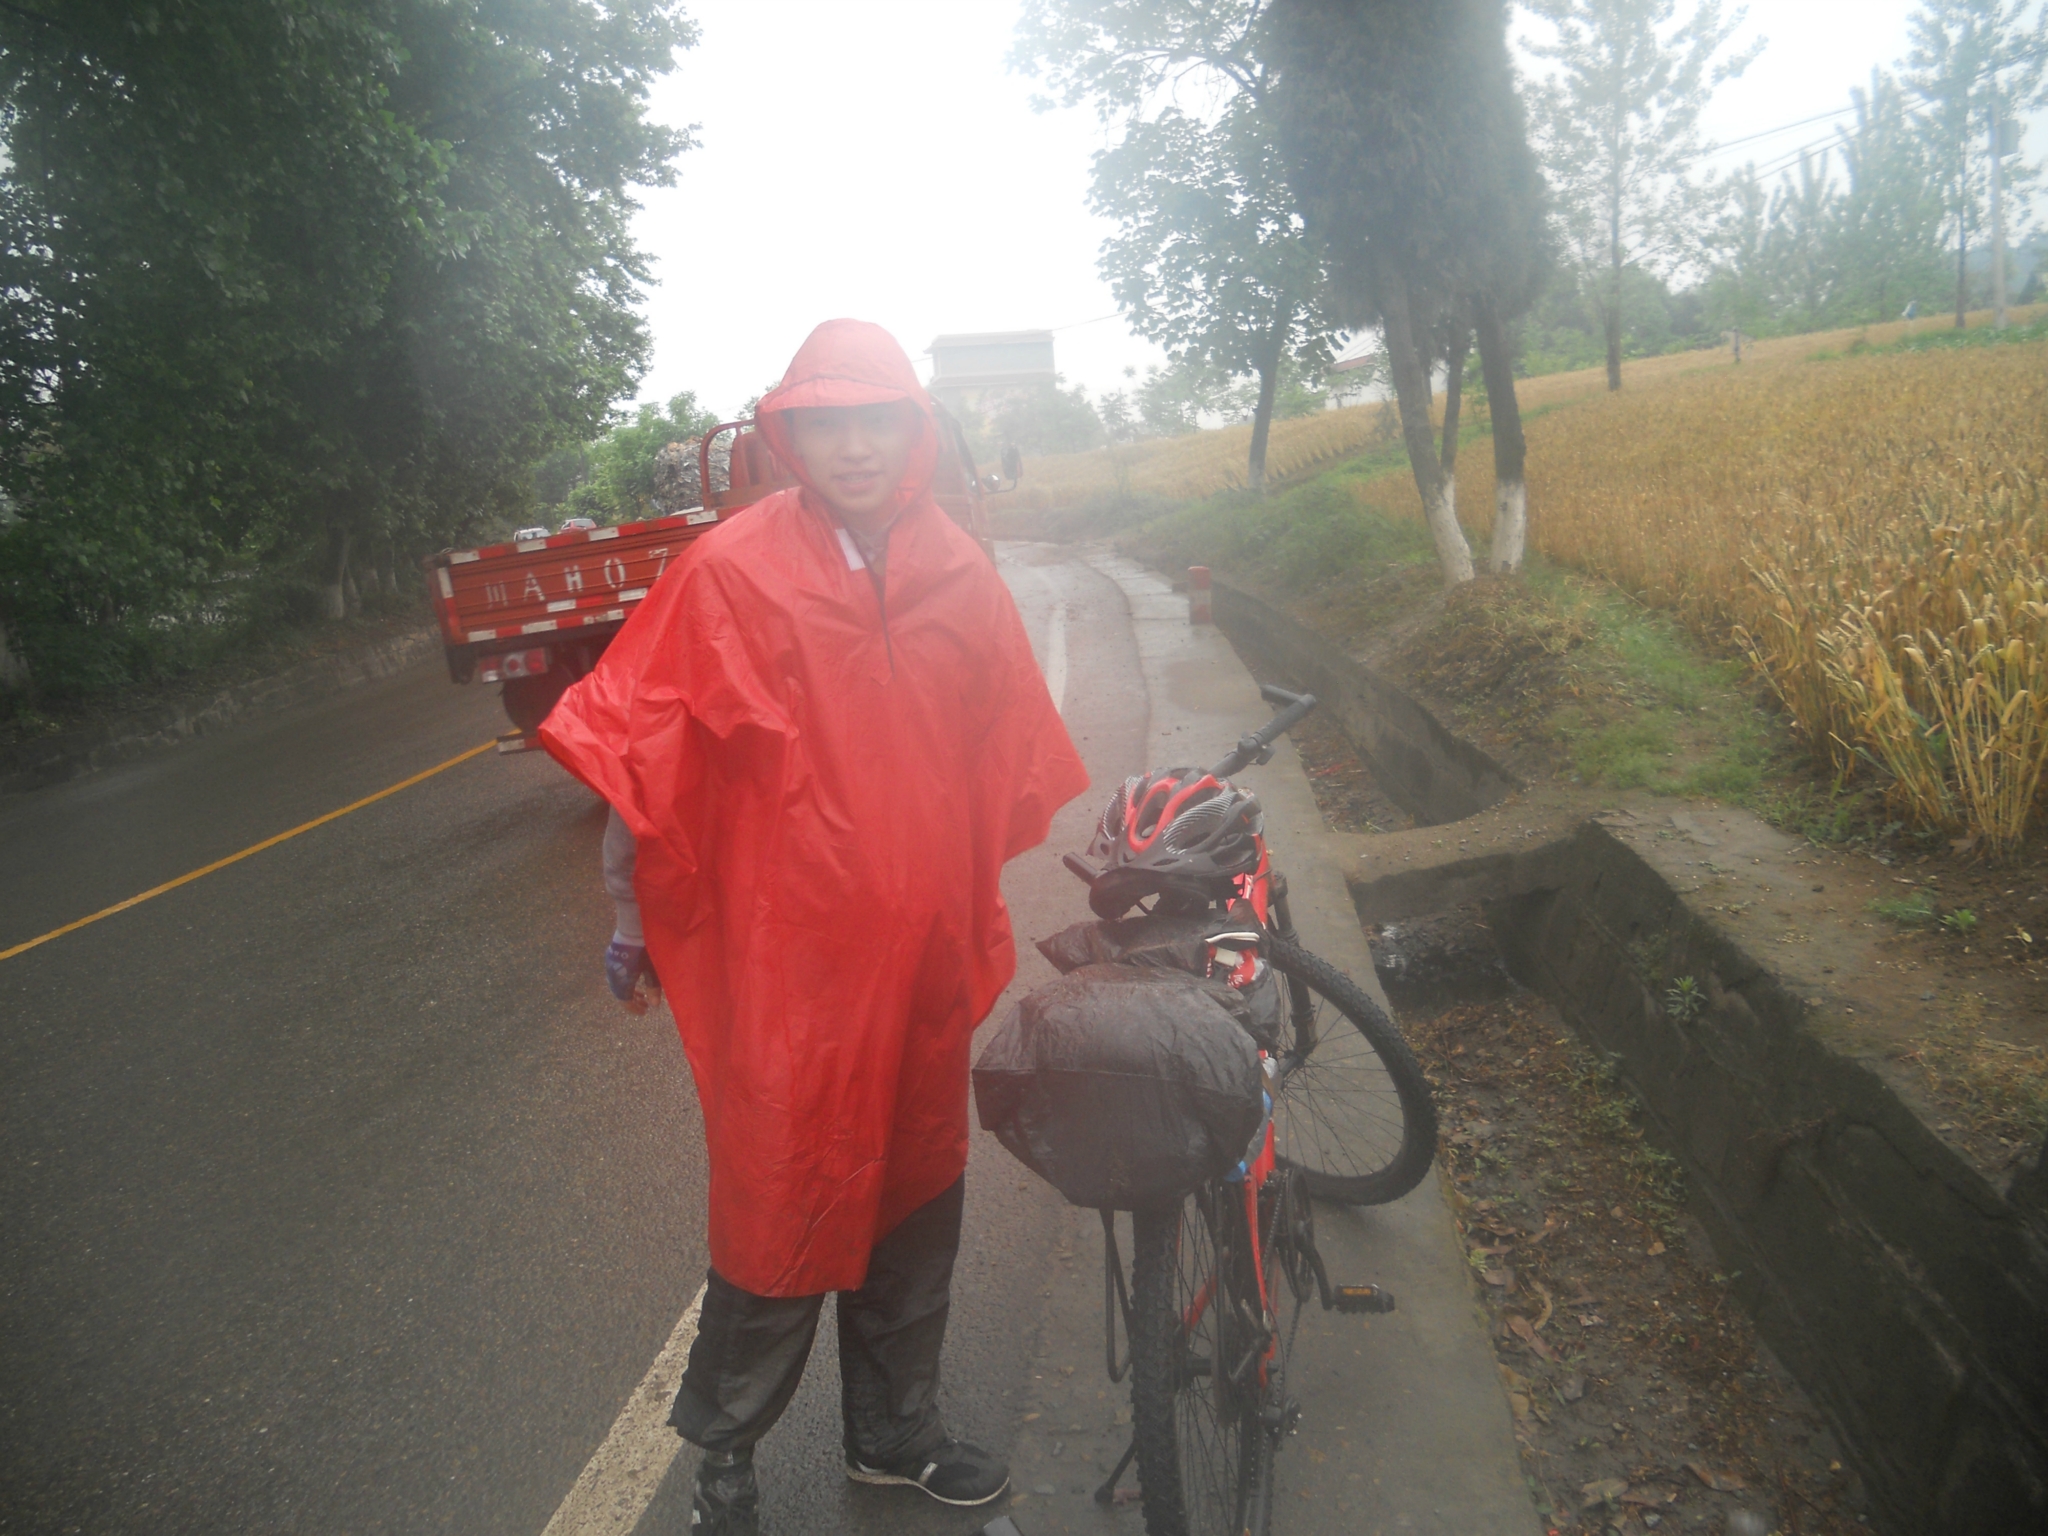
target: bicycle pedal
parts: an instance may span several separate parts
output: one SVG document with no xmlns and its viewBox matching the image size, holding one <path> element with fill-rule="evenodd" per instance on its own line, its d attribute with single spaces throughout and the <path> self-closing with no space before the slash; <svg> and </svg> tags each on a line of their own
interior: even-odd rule
<svg viewBox="0 0 2048 1536">
<path fill-rule="evenodd" d="M 1396 1301 L 1392 1294 L 1375 1285 L 1335 1286 L 1331 1305 L 1337 1312 L 1355 1314 L 1384 1314 L 1396 1311 Z"/>
</svg>

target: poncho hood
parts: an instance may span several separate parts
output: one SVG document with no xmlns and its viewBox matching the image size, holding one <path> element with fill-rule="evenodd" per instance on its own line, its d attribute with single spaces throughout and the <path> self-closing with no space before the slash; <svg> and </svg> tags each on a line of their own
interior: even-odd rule
<svg viewBox="0 0 2048 1536">
<path fill-rule="evenodd" d="M 836 318 L 816 327 L 796 354 L 779 385 L 757 402 L 755 423 L 777 457 L 804 486 L 813 509 L 825 507 L 794 449 L 786 411 L 809 407 L 846 407 L 903 401 L 917 409 L 922 431 L 896 491 L 897 514 L 928 497 L 938 459 L 938 440 L 931 402 L 901 346 L 884 328 L 866 321 Z"/>
</svg>

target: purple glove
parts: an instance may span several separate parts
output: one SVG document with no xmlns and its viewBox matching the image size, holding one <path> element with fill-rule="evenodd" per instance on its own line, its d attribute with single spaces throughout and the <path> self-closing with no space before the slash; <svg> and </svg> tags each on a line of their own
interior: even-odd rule
<svg viewBox="0 0 2048 1536">
<path fill-rule="evenodd" d="M 635 945 L 614 937 L 605 951 L 604 965 L 607 982 L 614 997 L 628 1005 L 640 1000 L 639 983 L 645 977 L 651 992 L 659 994 L 660 984 L 644 945 Z"/>
</svg>

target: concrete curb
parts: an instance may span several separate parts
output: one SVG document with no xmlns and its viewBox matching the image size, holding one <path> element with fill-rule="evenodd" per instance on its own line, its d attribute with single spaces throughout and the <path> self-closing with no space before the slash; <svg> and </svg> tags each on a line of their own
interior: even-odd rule
<svg viewBox="0 0 2048 1536">
<path fill-rule="evenodd" d="M 413 666 L 440 644 L 438 631 L 429 625 L 420 630 L 298 664 L 279 674 L 224 688 L 207 698 L 146 710 L 28 742 L 0 753 L 0 794 L 22 793 L 154 755 L 229 726 L 250 715 L 265 713 L 353 688 Z"/>
<path fill-rule="evenodd" d="M 1358 1210 L 1318 1205 L 1318 1241 L 1333 1276 L 1386 1284 L 1401 1309 L 1364 1330 L 1357 1319 L 1306 1311 L 1288 1386 L 1304 1405 L 1303 1423 L 1279 1464 L 1283 1495 L 1298 1494 L 1326 1512 L 1360 1498 L 1365 1478 L 1376 1527 L 1447 1533 L 1502 1533 L 1539 1529 L 1491 1346 L 1440 1180 L 1434 1175 L 1393 1205 Z M 1214 627 L 1190 625 L 1185 601 L 1159 573 L 1097 545 L 1078 552 L 1126 593 L 1151 703 L 1148 763 L 1211 762 L 1272 714 L 1228 639 Z M 1271 763 L 1240 776 L 1262 799 L 1276 855 L 1288 875 L 1293 913 L 1305 943 L 1385 1002 L 1346 880 L 1363 840 L 1328 834 L 1293 745 L 1283 738 Z"/>
</svg>

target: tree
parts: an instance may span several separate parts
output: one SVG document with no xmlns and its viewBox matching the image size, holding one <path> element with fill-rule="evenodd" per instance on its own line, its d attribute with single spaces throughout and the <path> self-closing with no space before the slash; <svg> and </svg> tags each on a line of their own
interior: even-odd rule
<svg viewBox="0 0 2048 1536">
<path fill-rule="evenodd" d="M 632 420 L 617 426 L 586 449 L 581 481 L 565 497 L 569 513 L 589 517 L 603 524 L 616 524 L 656 515 L 654 502 L 657 486 L 657 455 L 670 444 L 700 438 L 718 424 L 717 414 L 699 407 L 694 392 L 683 391 L 665 405 L 642 403 Z"/>
<path fill-rule="evenodd" d="M 1012 445 L 1027 455 L 1058 454 L 1085 451 L 1105 442 L 1104 424 L 1082 386 L 1063 387 L 1063 378 L 1031 387 L 1005 390 L 982 403 L 980 410 L 964 413 L 969 445 L 979 462 L 996 461 L 1004 448 Z"/>
<path fill-rule="evenodd" d="M 2000 120 L 2038 100 L 2048 62 L 2048 4 L 2035 8 L 2034 0 L 1924 0 L 1909 20 L 1908 84 L 1927 102 L 1926 131 L 1944 175 L 1949 215 L 1956 235 L 1955 326 L 1963 329 L 1969 302 L 1969 243 L 1972 230 L 1985 222 L 1989 140 Z M 2023 168 L 2021 185 L 2032 175 Z"/>
<path fill-rule="evenodd" d="M 1833 235 L 1841 271 L 1841 315 L 1845 321 L 1890 319 L 1921 294 L 1933 294 L 1941 280 L 1942 225 L 1944 217 L 1943 174 L 1928 135 L 1921 131 L 1897 78 L 1873 69 L 1869 86 L 1851 89 L 1854 123 L 1839 131 L 1835 152 L 1843 167 L 1847 183 L 1834 214 Z"/>
<path fill-rule="evenodd" d="M 1201 430 L 1204 418 L 1222 414 L 1227 381 L 1218 379 L 1215 371 L 1187 359 L 1162 367 L 1151 366 L 1136 390 L 1137 415 L 1146 435 L 1157 438 L 1173 438 Z"/>
<path fill-rule="evenodd" d="M 1514 388 L 1509 323 L 1535 300 L 1548 264 L 1545 195 L 1513 84 L 1503 0 L 1452 0 L 1420 7 L 1389 0 L 1284 0 L 1273 7 L 1263 46 L 1274 70 L 1269 102 L 1304 213 L 1323 244 L 1344 320 L 1380 324 L 1407 453 L 1447 582 L 1470 580 L 1473 564 L 1455 509 L 1456 411 L 1450 409 L 1441 450 L 1432 433 L 1430 371 L 1436 357 L 1455 360 L 1454 374 L 1461 386 L 1466 336 L 1476 336 L 1493 417 L 1497 480 L 1500 488 L 1492 563 L 1499 570 L 1519 567 L 1525 538 L 1524 446 Z"/>
<path fill-rule="evenodd" d="M 1163 347 L 1176 362 L 1228 376 L 1256 378 L 1247 478 L 1254 493 L 1264 488 L 1266 452 L 1282 370 L 1289 361 L 1324 362 L 1333 321 L 1324 308 L 1320 265 L 1271 148 L 1271 134 L 1255 102 L 1241 96 L 1231 101 L 1213 127 L 1170 107 L 1153 119 L 1128 122 L 1121 143 L 1096 155 L 1090 201 L 1093 210 L 1117 221 L 1118 231 L 1104 242 L 1099 267 L 1133 329 Z"/>
<path fill-rule="evenodd" d="M 695 34 L 670 0 L 165 0 L 144 9 L 116 0 L 23 0 L 0 8 L 0 280 L 11 296 L 0 330 L 0 480 L 20 516 L 0 537 L 0 613 L 48 685 L 88 685 L 146 671 L 162 645 L 263 583 L 221 584 L 222 574 L 318 569 L 333 613 L 359 583 L 392 584 L 402 559 L 521 502 L 528 467 L 558 444 L 590 438 L 643 364 L 647 339 L 633 308 L 645 271 L 627 233 L 632 183 L 661 183 L 688 137 L 645 121 L 646 88 Z"/>
<path fill-rule="evenodd" d="M 1609 389 L 1621 389 L 1623 283 L 1629 267 L 1671 267 L 1686 253 L 1700 199 L 1689 174 L 1708 147 L 1698 133 L 1698 120 L 1718 83 L 1741 74 L 1763 46 L 1763 39 L 1719 58 L 1746 13 L 1739 8 L 1724 21 L 1719 0 L 1697 0 L 1688 19 L 1674 26 L 1679 0 L 1529 0 L 1530 9 L 1552 24 L 1553 37 L 1531 43 L 1529 51 L 1557 66 L 1535 95 L 1543 161 L 1559 201 L 1561 233 L 1603 326 Z"/>
<path fill-rule="evenodd" d="M 1254 490 L 1262 489 L 1273 402 L 1286 361 L 1325 361 L 1331 326 L 1324 306 L 1321 269 L 1272 156 L 1272 130 L 1264 115 L 1265 70 L 1254 48 L 1267 0 L 1025 0 L 1011 56 L 1012 66 L 1041 75 L 1068 105 L 1091 103 L 1105 122 L 1122 121 L 1122 139 L 1095 157 L 1090 206 L 1119 223 L 1119 232 L 1104 244 L 1100 265 L 1133 329 L 1165 347 L 1177 366 L 1258 379 L 1247 475 Z M 1205 110 L 1192 113 L 1168 98 L 1182 87 L 1207 92 Z"/>
<path fill-rule="evenodd" d="M 1773 265 L 1771 234 L 1772 198 L 1752 162 L 1729 180 L 1720 212 L 1705 242 L 1713 263 L 1703 285 L 1708 314 L 1719 329 L 1740 336 L 1758 337 L 1774 327 L 1779 295 Z"/>
</svg>

